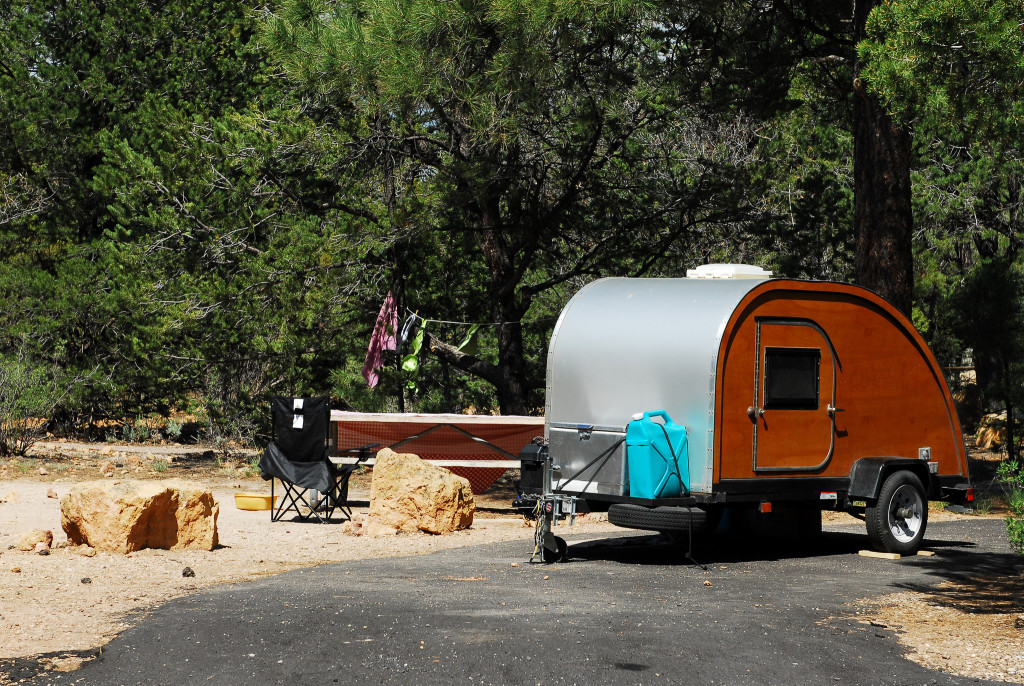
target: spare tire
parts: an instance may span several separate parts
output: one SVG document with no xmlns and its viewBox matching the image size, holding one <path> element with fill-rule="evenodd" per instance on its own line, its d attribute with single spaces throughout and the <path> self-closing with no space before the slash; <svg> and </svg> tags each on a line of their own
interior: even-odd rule
<svg viewBox="0 0 1024 686">
<path fill-rule="evenodd" d="M 705 510 L 695 507 L 674 507 L 670 506 L 650 507 L 627 503 L 615 503 L 608 508 L 608 521 L 617 526 L 628 528 L 663 532 L 680 531 L 684 532 L 691 530 L 695 533 L 703 532 L 707 527 L 708 518 Z"/>
</svg>

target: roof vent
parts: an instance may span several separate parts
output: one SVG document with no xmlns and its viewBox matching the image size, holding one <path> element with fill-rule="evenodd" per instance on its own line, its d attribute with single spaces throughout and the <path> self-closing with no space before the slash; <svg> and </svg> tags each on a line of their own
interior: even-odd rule
<svg viewBox="0 0 1024 686">
<path fill-rule="evenodd" d="M 771 277 L 773 272 L 765 270 L 757 266 L 741 264 L 707 264 L 694 269 L 687 270 L 687 278 L 696 279 L 767 279 Z"/>
</svg>

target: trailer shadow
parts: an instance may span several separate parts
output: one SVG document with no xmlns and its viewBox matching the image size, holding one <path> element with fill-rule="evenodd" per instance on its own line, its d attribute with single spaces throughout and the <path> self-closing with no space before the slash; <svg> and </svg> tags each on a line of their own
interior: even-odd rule
<svg viewBox="0 0 1024 686">
<path fill-rule="evenodd" d="M 661 534 L 629 535 L 570 544 L 568 551 L 569 561 L 600 560 L 633 565 L 675 565 L 733 563 L 833 556 L 856 553 L 866 546 L 863 534 L 829 532 L 812 538 L 798 539 L 740 534 L 723 534 L 694 536 L 692 552 L 685 536 L 681 539 L 673 539 Z"/>
<path fill-rule="evenodd" d="M 633 565 L 704 565 L 854 555 L 868 547 L 864 533 L 828 531 L 818 536 L 801 538 L 768 536 L 751 534 L 722 534 L 695 536 L 691 547 L 686 538 L 671 538 L 663 534 L 624 535 L 569 544 L 567 561 L 607 561 Z M 964 578 L 977 573 L 980 567 L 993 573 L 1014 568 L 1013 555 L 981 555 L 969 551 L 977 545 L 968 541 L 946 540 L 926 540 L 926 547 L 938 553 L 935 557 L 908 558 L 906 563 L 931 569 L 930 573 L 950 579 Z"/>
</svg>

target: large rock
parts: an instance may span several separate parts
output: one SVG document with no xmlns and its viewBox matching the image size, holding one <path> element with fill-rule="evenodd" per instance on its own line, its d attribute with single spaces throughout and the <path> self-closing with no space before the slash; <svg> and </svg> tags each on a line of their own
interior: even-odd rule
<svg viewBox="0 0 1024 686">
<path fill-rule="evenodd" d="M 413 454 L 398 454 L 386 448 L 378 453 L 373 471 L 367 532 L 374 535 L 399 531 L 411 532 L 420 531 L 436 534 L 441 534 L 468 528 L 473 522 L 475 503 L 469 480 L 452 474 L 449 470 L 431 465 Z"/>
<path fill-rule="evenodd" d="M 94 481 L 77 484 L 61 500 L 61 524 L 72 544 L 84 544 L 103 551 L 127 553 L 146 548 L 211 550 L 218 545 L 217 519 L 220 509 L 210 489 L 199 484 L 178 479 L 163 481 Z"/>
<path fill-rule="evenodd" d="M 978 431 L 976 435 L 976 447 L 988 450 L 999 450 L 1005 442 L 1006 430 L 1006 412 L 999 414 L 990 414 L 983 417 L 979 424 Z"/>
</svg>

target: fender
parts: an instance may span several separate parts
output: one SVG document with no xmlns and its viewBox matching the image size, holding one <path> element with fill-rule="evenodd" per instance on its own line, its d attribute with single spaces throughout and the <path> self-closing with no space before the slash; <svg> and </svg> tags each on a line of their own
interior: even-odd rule
<svg viewBox="0 0 1024 686">
<path fill-rule="evenodd" d="M 848 496 L 851 500 L 872 500 L 876 498 L 884 480 L 890 473 L 899 469 L 905 469 L 912 472 L 918 476 L 930 495 L 934 495 L 935 485 L 928 469 L 928 462 L 918 459 L 895 457 L 869 457 L 857 460 L 853 465 L 850 472 L 850 484 Z"/>
</svg>

